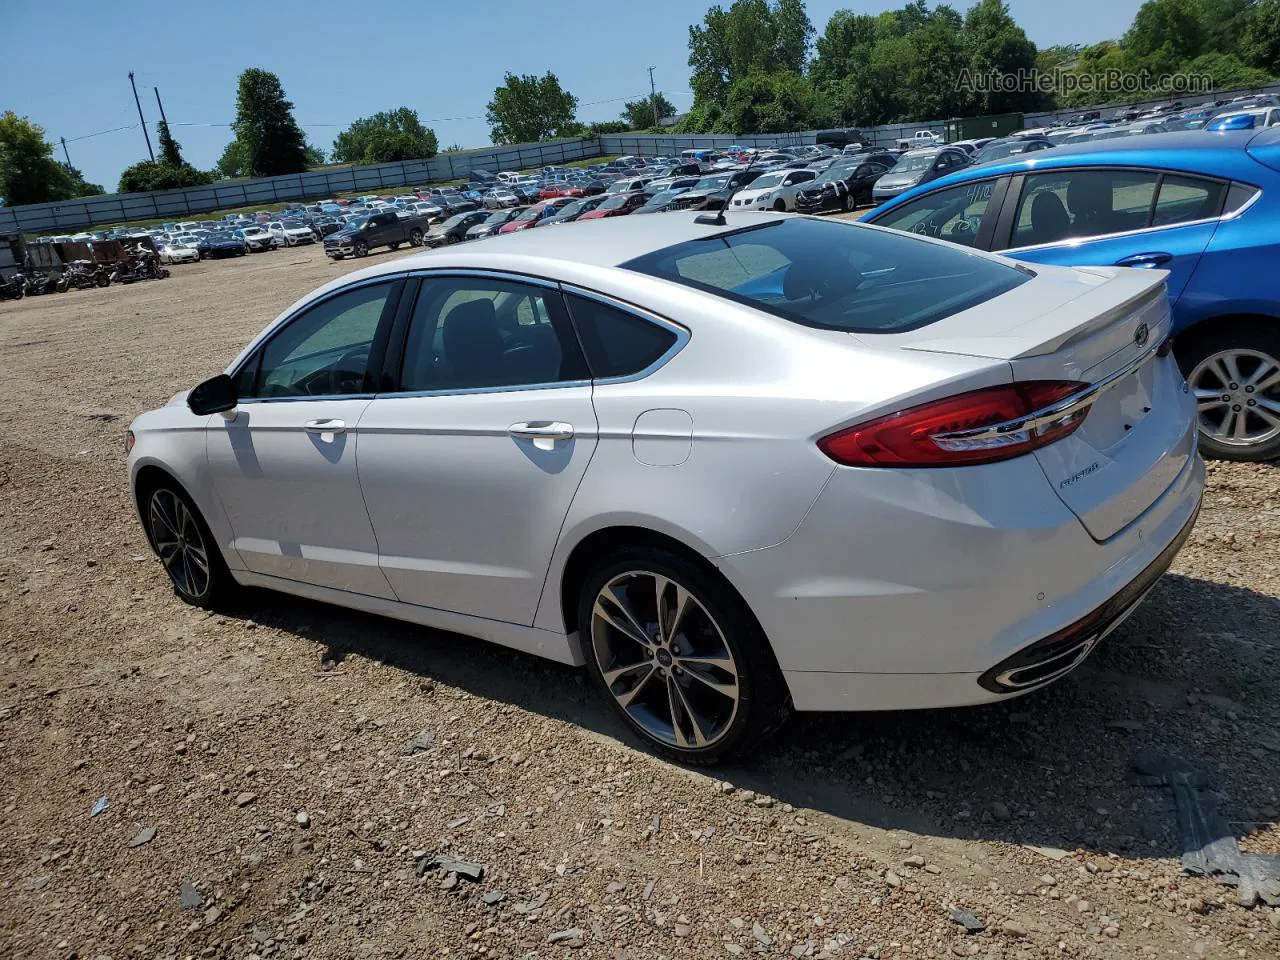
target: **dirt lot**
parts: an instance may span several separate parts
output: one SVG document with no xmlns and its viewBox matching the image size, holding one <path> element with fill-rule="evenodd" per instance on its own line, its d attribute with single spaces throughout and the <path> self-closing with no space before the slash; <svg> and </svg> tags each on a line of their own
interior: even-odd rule
<svg viewBox="0 0 1280 960">
<path fill-rule="evenodd" d="M 1211 778 L 1246 850 L 1280 854 L 1280 467 L 1212 464 L 1206 506 L 1192 540 L 1143 608 L 1075 675 L 1044 693 L 984 709 L 894 715 L 797 717 L 758 759 L 711 775 L 683 770 L 642 753 L 576 672 L 477 642 L 298 600 L 256 594 L 228 616 L 211 616 L 178 603 L 146 546 L 125 490 L 123 433 L 131 417 L 220 369 L 259 328 L 299 294 L 357 265 L 328 263 L 315 248 L 174 268 L 172 280 L 0 304 L 0 957 L 633 957 L 756 955 L 775 957 L 1280 957 L 1280 910 L 1238 907 L 1234 889 L 1182 875 L 1171 793 L 1137 783 L 1132 760 L 1143 749 L 1184 759 Z M 442 853 L 485 866 L 481 882 L 414 868 L 424 853 Z M 954 906 L 972 911 L 987 929 L 971 935 L 947 915 Z M 427 731 L 433 745 L 416 753 L 405 746 Z"/>
</svg>

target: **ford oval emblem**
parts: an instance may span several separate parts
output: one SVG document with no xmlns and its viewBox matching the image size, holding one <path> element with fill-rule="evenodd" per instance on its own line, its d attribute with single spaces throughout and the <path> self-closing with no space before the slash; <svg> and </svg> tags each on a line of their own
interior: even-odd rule
<svg viewBox="0 0 1280 960">
<path fill-rule="evenodd" d="M 1134 343 L 1139 347 L 1145 346 L 1149 338 L 1149 326 L 1145 323 L 1140 323 L 1136 329 L 1134 335 Z"/>
</svg>

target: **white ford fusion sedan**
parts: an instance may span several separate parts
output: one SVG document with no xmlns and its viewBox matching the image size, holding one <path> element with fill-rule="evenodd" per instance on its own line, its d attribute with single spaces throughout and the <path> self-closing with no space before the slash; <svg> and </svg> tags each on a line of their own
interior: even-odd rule
<svg viewBox="0 0 1280 960">
<path fill-rule="evenodd" d="M 135 420 L 128 435 L 130 480 L 144 530 L 183 601 L 213 607 L 239 586 L 263 587 L 475 636 L 588 669 L 625 721 L 654 747 L 687 761 L 713 762 L 754 742 L 792 710 L 873 710 L 978 704 L 1029 692 L 1070 672 L 1140 603 L 1191 532 L 1205 479 L 1195 442 L 1195 404 L 1169 350 L 1170 315 L 1161 271 L 1026 266 L 947 243 L 857 224 L 773 214 L 669 214 L 540 230 L 403 258 L 337 279 L 289 307 L 220 374 Z"/>
</svg>

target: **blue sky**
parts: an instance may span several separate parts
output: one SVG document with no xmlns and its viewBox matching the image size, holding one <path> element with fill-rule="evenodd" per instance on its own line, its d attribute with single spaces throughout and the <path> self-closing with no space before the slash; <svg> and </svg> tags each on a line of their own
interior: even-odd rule
<svg viewBox="0 0 1280 960">
<path fill-rule="evenodd" d="M 681 111 L 688 108 L 687 30 L 711 5 L 703 0 L 652 0 L 616 5 L 605 0 L 485 0 L 475 4 L 387 0 L 366 4 L 328 0 L 110 5 L 64 0 L 54 17 L 45 3 L 6 3 L 0 41 L 0 110 L 12 109 L 42 125 L 53 143 L 66 136 L 72 161 L 91 180 L 113 190 L 123 167 L 147 157 L 142 132 L 137 127 L 91 137 L 85 136 L 139 122 L 126 73 L 133 69 L 155 146 L 156 85 L 185 157 L 198 167 L 212 167 L 229 140 L 237 75 L 248 66 L 276 71 L 310 140 L 328 151 L 336 134 L 357 117 L 407 104 L 437 132 L 441 145 L 479 146 L 490 142 L 484 109 L 505 71 L 540 74 L 550 68 L 580 101 L 579 120 L 616 118 L 624 100 L 648 93 L 648 66 L 655 65 L 655 82 Z M 1122 35 L 1141 0 L 1008 0 L 1012 13 L 1036 44 L 1089 43 Z M 809 15 L 819 32 L 837 8 L 873 13 L 902 6 L 903 0 L 808 0 Z"/>
</svg>

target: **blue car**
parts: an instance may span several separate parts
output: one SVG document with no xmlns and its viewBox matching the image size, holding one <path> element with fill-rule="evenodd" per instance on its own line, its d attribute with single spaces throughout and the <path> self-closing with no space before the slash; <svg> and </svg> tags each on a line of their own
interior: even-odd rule
<svg viewBox="0 0 1280 960">
<path fill-rule="evenodd" d="M 908 192 L 863 217 L 868 223 L 913 232 L 1030 262 L 1071 266 L 1117 266 L 1166 270 L 1176 338 L 1172 348 L 1199 402 L 1200 445 L 1206 456 L 1259 462 L 1280 456 L 1280 128 L 1255 131 L 1162 133 L 1071 146 L 969 168 Z"/>
</svg>

